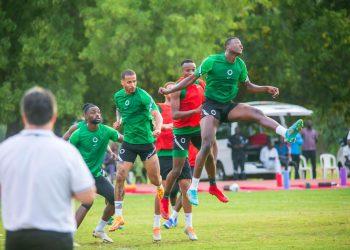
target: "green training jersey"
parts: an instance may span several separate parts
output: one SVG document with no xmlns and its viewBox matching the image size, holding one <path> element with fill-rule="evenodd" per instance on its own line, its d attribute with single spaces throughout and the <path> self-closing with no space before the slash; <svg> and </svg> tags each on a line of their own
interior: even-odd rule
<svg viewBox="0 0 350 250">
<path fill-rule="evenodd" d="M 114 94 L 114 99 L 117 109 L 120 114 L 122 119 L 123 129 L 124 141 L 131 144 L 146 144 L 153 143 L 155 140 L 152 133 L 152 117 L 151 112 L 158 109 L 152 97 L 144 90 L 140 88 L 136 88 L 135 92 L 131 94 L 127 94 L 124 89 L 122 89 Z"/>
<path fill-rule="evenodd" d="M 249 80 L 246 66 L 244 62 L 241 58 L 237 57 L 233 63 L 228 62 L 226 58 L 224 53 L 212 55 L 206 58 L 202 63 L 196 70 L 194 74 L 197 78 L 206 74 L 206 82 L 205 97 L 218 102 L 223 103 L 227 103 L 236 97 L 238 90 L 238 82 L 245 82 Z"/>
<path fill-rule="evenodd" d="M 98 125 L 98 129 L 95 131 L 90 131 L 86 123 L 79 124 L 79 128 L 74 132 L 70 138 L 70 142 L 77 148 L 82 156 L 90 171 L 94 177 L 98 177 L 102 175 L 101 167 L 103 162 L 108 145 L 110 140 L 114 141 L 118 141 L 119 134 L 116 130 L 108 126 L 101 124 Z"/>
<path fill-rule="evenodd" d="M 82 120 L 76 123 L 77 129 L 78 129 L 83 126 L 84 126 L 85 123 L 86 125 L 86 121 L 84 120 Z"/>
</svg>

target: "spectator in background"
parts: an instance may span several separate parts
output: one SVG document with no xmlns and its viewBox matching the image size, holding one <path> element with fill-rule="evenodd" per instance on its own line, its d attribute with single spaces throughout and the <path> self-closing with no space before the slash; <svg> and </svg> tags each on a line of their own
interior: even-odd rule
<svg viewBox="0 0 350 250">
<path fill-rule="evenodd" d="M 49 91 L 38 87 L 34 87 L 26 92 L 21 101 L 21 114 L 25 129 L 18 134 L 8 139 L 0 145 L 0 172 L 2 219 L 6 234 L 5 249 L 45 249 L 58 250 L 73 249 L 73 240 L 72 236 L 76 228 L 71 199 L 74 198 L 84 204 L 92 204 L 95 194 L 95 188 L 94 181 L 84 161 L 79 153 L 72 145 L 57 137 L 52 132 L 57 116 L 57 105 L 53 94 Z"/>
<path fill-rule="evenodd" d="M 228 139 L 228 147 L 231 148 L 232 152 L 232 159 L 234 172 L 233 177 L 234 180 L 237 180 L 238 178 L 242 179 L 246 179 L 245 173 L 244 171 L 244 167 L 246 156 L 245 149 L 248 142 L 247 138 L 246 138 L 242 135 L 239 127 L 237 126 L 235 129 L 235 134 L 230 136 Z M 240 173 L 238 176 L 238 166 L 240 169 Z"/>
<path fill-rule="evenodd" d="M 347 144 L 343 149 L 344 163 L 345 167 L 347 167 L 349 171 L 350 169 L 350 130 L 347 136 Z"/>
<path fill-rule="evenodd" d="M 118 145 L 114 142 L 110 144 L 110 151 L 107 151 L 104 161 L 105 169 L 108 175 L 108 177 L 112 184 L 113 184 L 114 181 L 116 176 L 116 162 L 115 158 L 111 153 L 111 152 L 115 154 L 116 155 L 118 155 Z"/>
<path fill-rule="evenodd" d="M 279 140 L 275 146 L 275 147 L 277 150 L 281 164 L 286 170 L 288 169 L 290 158 L 290 149 L 288 143 L 286 142 L 285 141 L 283 137 L 280 137 Z"/>
<path fill-rule="evenodd" d="M 316 144 L 318 140 L 318 135 L 317 131 L 312 128 L 312 124 L 311 120 L 307 120 L 305 124 L 307 128 L 303 128 L 301 132 L 302 137 L 304 142 L 302 148 L 302 153 L 305 157 L 308 162 L 309 158 L 312 166 L 313 178 L 316 179 Z"/>
<path fill-rule="evenodd" d="M 281 171 L 281 164 L 279 158 L 279 156 L 277 150 L 274 146 L 274 143 L 270 140 L 272 139 L 268 138 L 267 143 L 267 145 L 262 148 L 260 152 L 260 160 L 263 164 L 264 167 L 269 170 L 275 170 L 276 173 L 280 173 Z"/>
<path fill-rule="evenodd" d="M 300 160 L 301 150 L 303 143 L 303 139 L 299 132 L 296 137 L 296 141 L 295 142 L 290 144 L 291 146 L 291 157 L 294 165 L 295 171 L 295 179 L 299 179 L 300 178 L 299 173 L 299 166 Z"/>
<path fill-rule="evenodd" d="M 254 147 L 262 147 L 266 145 L 267 145 L 268 136 L 264 131 L 260 131 L 261 129 L 261 127 L 256 124 L 253 124 L 252 127 L 252 131 L 250 132 L 254 132 L 249 134 L 251 135 L 249 138 L 249 145 Z"/>
</svg>

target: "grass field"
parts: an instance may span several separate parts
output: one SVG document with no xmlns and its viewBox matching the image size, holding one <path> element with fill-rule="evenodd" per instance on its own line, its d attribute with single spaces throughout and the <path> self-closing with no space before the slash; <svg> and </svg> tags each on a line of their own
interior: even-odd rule
<svg viewBox="0 0 350 250">
<path fill-rule="evenodd" d="M 220 203 L 207 194 L 200 193 L 200 206 L 194 209 L 194 227 L 199 238 L 198 242 L 190 242 L 183 232 L 184 220 L 183 213 L 179 217 L 180 222 L 177 228 L 169 230 L 162 229 L 162 243 L 152 244 L 153 202 L 153 195 L 126 195 L 124 210 L 124 217 L 127 223 L 125 229 L 109 234 L 115 242 L 111 244 L 104 244 L 93 238 L 91 233 L 99 219 L 104 205 L 104 200 L 99 197 L 80 228 L 76 235 L 76 242 L 82 245 L 77 249 L 215 249 L 284 249 L 288 248 L 299 249 L 350 249 L 350 189 L 343 189 L 339 190 L 322 190 L 251 192 L 229 193 L 231 202 L 227 204 Z M 1 244 L 3 248 L 4 234 L 2 229 Z"/>
</svg>

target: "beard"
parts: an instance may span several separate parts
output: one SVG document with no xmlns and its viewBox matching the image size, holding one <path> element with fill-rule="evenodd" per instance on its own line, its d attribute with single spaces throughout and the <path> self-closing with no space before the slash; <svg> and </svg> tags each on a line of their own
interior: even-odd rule
<svg viewBox="0 0 350 250">
<path fill-rule="evenodd" d="M 102 120 L 100 119 L 95 119 L 91 121 L 91 123 L 96 125 L 102 122 Z"/>
<path fill-rule="evenodd" d="M 235 47 L 230 49 L 229 48 L 229 53 L 232 55 L 241 55 L 243 51 L 239 48 Z"/>
<path fill-rule="evenodd" d="M 129 89 L 128 87 L 126 91 L 129 93 L 134 93 L 136 90 L 136 86 L 135 88 L 131 87 Z"/>
</svg>

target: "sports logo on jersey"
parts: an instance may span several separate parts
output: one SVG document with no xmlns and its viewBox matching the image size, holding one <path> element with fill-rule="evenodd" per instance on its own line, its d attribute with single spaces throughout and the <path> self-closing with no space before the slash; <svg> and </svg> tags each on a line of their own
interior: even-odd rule
<svg viewBox="0 0 350 250">
<path fill-rule="evenodd" d="M 228 69 L 227 72 L 227 79 L 234 79 L 233 72 L 233 70 L 232 69 Z"/>
<path fill-rule="evenodd" d="M 215 110 L 211 110 L 210 112 L 214 117 L 216 115 L 216 111 Z"/>
<path fill-rule="evenodd" d="M 93 137 L 92 140 L 94 148 L 97 144 L 98 140 L 98 138 L 97 137 Z"/>
<path fill-rule="evenodd" d="M 121 150 L 120 148 L 119 154 L 123 154 L 125 151 L 126 150 L 122 148 Z"/>
<path fill-rule="evenodd" d="M 186 139 L 185 138 L 181 138 L 181 143 L 185 143 L 186 141 Z"/>
<path fill-rule="evenodd" d="M 128 106 L 130 103 L 130 101 L 128 100 L 125 101 L 125 106 Z"/>
</svg>

